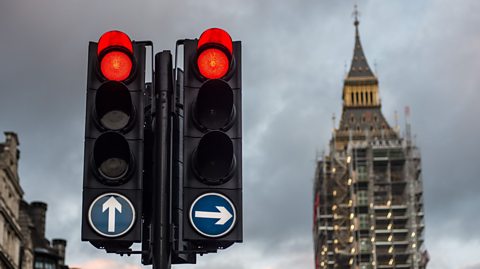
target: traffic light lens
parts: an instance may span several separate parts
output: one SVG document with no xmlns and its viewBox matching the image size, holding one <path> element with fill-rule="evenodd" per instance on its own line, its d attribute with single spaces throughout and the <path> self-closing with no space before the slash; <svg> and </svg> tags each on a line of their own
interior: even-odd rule
<svg viewBox="0 0 480 269">
<path fill-rule="evenodd" d="M 197 174 L 204 183 L 212 185 L 223 184 L 229 180 L 235 167 L 235 162 L 233 144 L 232 140 L 224 133 L 219 131 L 211 131 L 201 138 L 201 139 L 194 155 L 194 169 Z"/>
<path fill-rule="evenodd" d="M 113 130 L 118 130 L 123 128 L 128 124 L 130 117 L 125 113 L 122 111 L 114 110 L 106 113 L 100 120 L 101 124 L 107 128 Z"/>
<path fill-rule="evenodd" d="M 130 93 L 125 85 L 118 82 L 110 81 L 103 84 L 98 90 L 96 95 L 95 104 L 96 113 L 98 118 L 97 119 L 104 128 L 111 130 L 120 130 L 125 128 L 128 124 L 134 112 Z"/>
<path fill-rule="evenodd" d="M 225 53 L 222 50 L 214 48 L 210 48 L 201 52 L 197 59 L 197 63 L 200 74 L 205 77 L 209 79 L 216 79 L 221 78 L 225 76 L 229 69 L 230 63 L 229 59 Z"/>
<path fill-rule="evenodd" d="M 126 54 L 120 51 L 111 51 L 104 56 L 101 60 L 100 67 L 103 76 L 109 80 L 118 81 L 124 81 L 129 77 L 133 67 L 131 58 Z"/>
<path fill-rule="evenodd" d="M 93 157 L 95 166 L 99 174 L 104 178 L 107 185 L 117 185 L 125 182 L 125 176 L 128 171 L 131 157 L 130 150 L 128 143 L 122 135 L 112 132 L 108 132 L 100 136 L 95 143 L 94 148 L 94 155 Z"/>
<path fill-rule="evenodd" d="M 209 80 L 200 87 L 195 106 L 195 110 L 194 119 L 200 126 L 210 130 L 224 129 L 228 124 L 232 122 L 233 112 L 233 106 L 234 98 L 233 91 L 226 81 L 218 80 Z"/>
<path fill-rule="evenodd" d="M 128 164 L 125 160 L 118 158 L 110 158 L 106 160 L 100 165 L 99 171 L 102 175 L 108 178 L 113 178 L 113 179 L 122 177 L 126 172 L 128 168 Z"/>
</svg>

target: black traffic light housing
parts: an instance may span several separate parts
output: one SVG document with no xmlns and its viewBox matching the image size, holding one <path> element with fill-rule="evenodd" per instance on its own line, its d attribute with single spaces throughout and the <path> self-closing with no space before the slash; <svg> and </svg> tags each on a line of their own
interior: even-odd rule
<svg viewBox="0 0 480 269">
<path fill-rule="evenodd" d="M 131 42 L 131 52 L 115 44 L 98 53 L 99 43 L 90 42 L 89 47 L 87 77 L 87 94 L 86 107 L 85 138 L 82 225 L 82 241 L 89 241 L 98 248 L 104 248 L 108 250 L 127 249 L 132 243 L 141 241 L 142 196 L 143 182 L 143 156 L 144 122 L 145 66 L 145 44 Z M 93 203 L 100 196 L 108 193 L 115 193 L 127 198 L 135 210 L 133 225 L 128 231 L 120 235 L 106 237 L 95 230 L 89 215 Z M 132 64 L 130 73 L 127 78 L 120 81 L 112 79 L 107 79 L 100 69 L 100 60 L 111 51 L 119 51 L 128 56 Z M 104 208 L 105 214 L 109 213 Z"/>
<path fill-rule="evenodd" d="M 192 250 L 199 252 L 214 252 L 218 248 L 225 248 L 236 242 L 242 242 L 243 238 L 242 223 L 242 117 L 241 94 L 241 41 L 233 42 L 231 55 L 224 46 L 211 43 L 198 47 L 199 40 L 184 40 L 183 118 L 183 133 L 182 170 L 183 174 L 182 185 L 180 192 L 183 235 L 182 239 L 192 244 Z M 199 197 L 207 193 L 217 193 L 226 197 L 231 201 L 235 208 L 236 213 L 234 227 L 227 233 L 219 237 L 202 235 L 192 224 L 190 215 L 192 204 Z M 210 47 L 219 48 L 229 56 L 229 63 L 228 72 L 220 78 L 209 79 L 201 74 L 197 63 L 199 54 Z"/>
</svg>

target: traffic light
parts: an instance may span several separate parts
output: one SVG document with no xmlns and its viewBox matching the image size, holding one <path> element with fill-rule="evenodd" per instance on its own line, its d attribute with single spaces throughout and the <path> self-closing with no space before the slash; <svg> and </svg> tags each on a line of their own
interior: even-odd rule
<svg viewBox="0 0 480 269">
<path fill-rule="evenodd" d="M 132 243 L 141 241 L 142 198 L 143 178 L 144 114 L 145 72 L 145 44 L 133 42 L 125 33 L 118 31 L 109 31 L 102 35 L 98 42 L 89 42 L 85 134 L 84 171 L 83 192 L 82 241 L 90 241 L 96 248 L 104 248 L 108 251 L 127 249 Z"/>
<path fill-rule="evenodd" d="M 181 134 L 180 159 L 184 166 L 180 168 L 182 175 L 178 206 L 183 216 L 179 217 L 182 240 L 189 242 L 195 252 L 212 252 L 219 248 L 225 248 L 236 242 L 241 242 L 243 237 L 242 228 L 242 118 L 241 95 L 241 41 L 233 42 L 228 33 L 221 29 L 213 28 L 205 31 L 198 40 L 184 40 L 183 109 L 183 134 Z"/>
</svg>

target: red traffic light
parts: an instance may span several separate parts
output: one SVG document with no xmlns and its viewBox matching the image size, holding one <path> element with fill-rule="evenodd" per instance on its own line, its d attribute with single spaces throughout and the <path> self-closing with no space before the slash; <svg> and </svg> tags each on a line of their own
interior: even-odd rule
<svg viewBox="0 0 480 269">
<path fill-rule="evenodd" d="M 100 65 L 100 69 L 103 75 L 109 80 L 118 81 L 122 81 L 128 78 L 131 72 L 132 68 L 132 62 L 130 57 L 124 53 L 119 51 L 111 51 L 106 54 L 102 57 Z"/>
<path fill-rule="evenodd" d="M 200 71 L 201 75 L 209 79 L 217 79 L 225 76 L 229 69 L 230 62 L 228 58 L 223 51 L 215 48 L 209 48 L 200 53 L 197 59 L 197 63 L 199 71 Z"/>
<path fill-rule="evenodd" d="M 198 42 L 197 49 L 199 52 L 197 59 L 197 66 L 201 75 L 209 79 L 216 79 L 224 77 L 227 73 L 229 71 L 231 58 L 233 49 L 232 40 L 229 34 L 224 30 L 217 28 L 212 28 L 203 32 Z"/>
<path fill-rule="evenodd" d="M 98 43 L 97 54 L 99 56 L 100 66 L 100 70 L 103 76 L 109 80 L 118 81 L 126 80 L 131 74 L 133 67 L 132 56 L 133 52 L 133 48 L 131 40 L 125 33 L 118 31 L 110 31 L 103 34 L 100 38 Z"/>
</svg>

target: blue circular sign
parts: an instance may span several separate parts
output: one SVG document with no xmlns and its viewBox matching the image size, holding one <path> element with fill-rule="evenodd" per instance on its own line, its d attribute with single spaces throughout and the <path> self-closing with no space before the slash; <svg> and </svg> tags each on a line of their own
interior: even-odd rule
<svg viewBox="0 0 480 269">
<path fill-rule="evenodd" d="M 131 202 L 123 195 L 116 193 L 107 193 L 101 195 L 94 200 L 90 206 L 88 213 L 89 222 L 92 228 L 99 234 L 108 237 L 118 237 L 128 232 L 133 226 L 135 219 L 135 210 Z"/>
<path fill-rule="evenodd" d="M 234 226 L 236 222 L 236 211 L 232 202 L 224 195 L 217 193 L 206 193 L 195 199 L 190 208 L 189 217 L 190 215 L 190 221 L 195 230 L 199 233 L 207 237 L 211 237 L 213 238 L 220 237 L 228 233 Z"/>
</svg>

